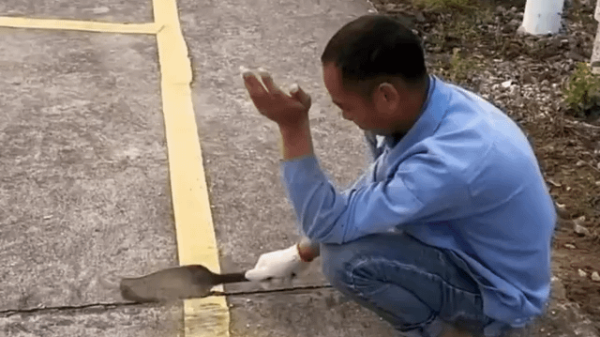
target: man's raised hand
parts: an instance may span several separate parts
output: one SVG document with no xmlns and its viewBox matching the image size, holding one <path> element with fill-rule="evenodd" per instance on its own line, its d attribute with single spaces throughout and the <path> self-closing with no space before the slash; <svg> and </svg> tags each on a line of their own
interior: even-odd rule
<svg viewBox="0 0 600 337">
<path fill-rule="evenodd" d="M 274 82 L 272 77 L 266 70 L 259 68 L 258 70 L 259 78 L 255 73 L 244 67 L 240 67 L 240 71 L 244 80 L 245 86 L 255 106 L 260 113 L 271 120 L 275 122 L 282 128 L 294 128 L 305 123 L 308 119 L 308 113 L 311 106 L 311 97 L 300 88 L 297 84 L 293 85 L 289 92 L 285 92 L 278 87 Z"/>
</svg>

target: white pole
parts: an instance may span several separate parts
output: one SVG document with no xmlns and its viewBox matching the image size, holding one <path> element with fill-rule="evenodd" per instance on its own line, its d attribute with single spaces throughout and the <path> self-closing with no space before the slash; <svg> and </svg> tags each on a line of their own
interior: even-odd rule
<svg viewBox="0 0 600 337">
<path fill-rule="evenodd" d="M 600 25 L 598 25 L 596 36 L 593 47 L 593 51 L 591 59 L 591 66 L 593 74 L 600 74 Z M 596 5 L 596 9 L 594 17 L 596 21 L 600 22 L 600 1 L 597 1 Z"/>
<path fill-rule="evenodd" d="M 527 0 L 521 30 L 527 34 L 538 35 L 555 34 L 559 32 L 561 25 L 561 17 L 564 5 L 564 0 Z"/>
</svg>

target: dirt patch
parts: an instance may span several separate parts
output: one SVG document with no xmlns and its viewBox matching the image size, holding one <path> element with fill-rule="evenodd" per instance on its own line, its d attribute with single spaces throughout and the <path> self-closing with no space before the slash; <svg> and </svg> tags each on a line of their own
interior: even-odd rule
<svg viewBox="0 0 600 337">
<path fill-rule="evenodd" d="M 572 1 L 566 6 L 564 26 L 559 35 L 538 37 L 524 36 L 517 32 L 522 20 L 525 1 L 487 1 L 476 10 L 427 10 L 402 0 L 372 0 L 379 12 L 398 17 L 418 31 L 425 43 L 430 70 L 437 75 L 475 91 L 498 106 L 519 123 L 532 142 L 551 192 L 557 203 L 561 217 L 554 245 L 554 273 L 564 284 L 566 299 L 574 302 L 593 320 L 596 327 L 600 329 L 600 282 L 592 281 L 593 272 L 600 272 L 600 124 L 592 114 L 574 115 L 563 103 L 563 89 L 579 62 L 589 62 L 597 25 L 593 18 L 595 1 L 586 2 Z"/>
</svg>

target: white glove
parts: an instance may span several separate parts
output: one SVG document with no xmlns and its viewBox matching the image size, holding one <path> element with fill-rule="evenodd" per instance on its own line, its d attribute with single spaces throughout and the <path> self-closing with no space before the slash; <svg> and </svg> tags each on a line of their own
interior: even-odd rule
<svg viewBox="0 0 600 337">
<path fill-rule="evenodd" d="M 269 280 L 270 279 L 280 279 L 290 281 L 293 277 L 298 275 L 308 268 L 310 263 L 302 261 L 296 244 L 286 249 L 279 250 L 263 254 L 260 256 L 256 265 L 253 269 L 247 271 L 245 276 L 248 280 L 256 282 Z"/>
</svg>

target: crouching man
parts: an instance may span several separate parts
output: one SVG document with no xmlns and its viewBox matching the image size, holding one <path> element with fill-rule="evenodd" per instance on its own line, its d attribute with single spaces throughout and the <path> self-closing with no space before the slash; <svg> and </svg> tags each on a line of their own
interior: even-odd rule
<svg viewBox="0 0 600 337">
<path fill-rule="evenodd" d="M 242 70 L 246 88 L 258 111 L 279 126 L 283 144 L 283 180 L 305 239 L 290 248 L 263 254 L 254 268 L 247 273 L 248 279 L 260 281 L 272 278 L 286 278 L 300 271 L 317 256 L 321 256 L 324 274 L 335 288 L 361 305 L 377 313 L 404 336 L 446 337 L 448 326 L 466 336 L 501 336 L 510 329 L 524 326 L 542 312 L 549 297 L 551 278 L 551 241 L 556 219 L 555 209 L 531 147 L 518 126 L 498 109 L 475 94 L 427 73 L 420 39 L 392 17 L 368 15 L 347 23 L 331 38 L 321 57 L 324 82 L 333 102 L 341 109 L 343 116 L 364 130 L 374 161 L 365 173 L 349 190 L 340 192 L 330 183 L 313 152 L 309 122 L 310 96 L 296 85 L 290 92 L 283 92 L 264 71 Z"/>
</svg>

